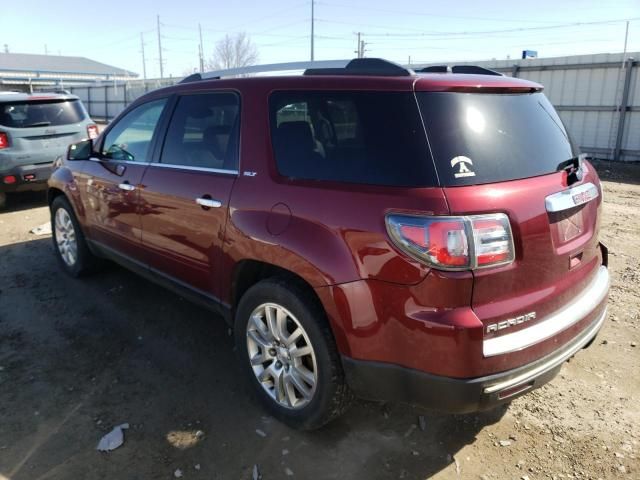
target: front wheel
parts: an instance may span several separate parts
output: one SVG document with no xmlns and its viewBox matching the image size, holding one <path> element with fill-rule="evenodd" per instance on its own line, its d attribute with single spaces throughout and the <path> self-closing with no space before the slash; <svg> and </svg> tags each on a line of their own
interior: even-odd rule
<svg viewBox="0 0 640 480">
<path fill-rule="evenodd" d="M 323 311 L 315 298 L 293 281 L 270 279 L 260 282 L 248 290 L 242 298 L 238 306 L 235 323 L 235 338 L 237 350 L 259 398 L 272 415 L 293 428 L 307 430 L 319 428 L 345 411 L 352 396 L 345 382 L 337 349 Z"/>
</svg>

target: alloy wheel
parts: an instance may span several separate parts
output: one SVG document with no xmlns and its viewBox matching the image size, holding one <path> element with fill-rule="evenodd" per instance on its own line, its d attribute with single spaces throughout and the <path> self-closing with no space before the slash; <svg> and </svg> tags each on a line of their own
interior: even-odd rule
<svg viewBox="0 0 640 480">
<path fill-rule="evenodd" d="M 71 217 L 65 208 L 59 208 L 55 214 L 55 238 L 57 247 L 60 255 L 65 264 L 70 267 L 74 266 L 77 260 L 78 250 L 75 229 Z"/>
<path fill-rule="evenodd" d="M 266 303 L 258 306 L 252 313 L 246 327 L 247 349 L 252 369 L 257 380 L 268 395 L 280 406 L 291 409 L 299 409 L 305 407 L 313 398 L 318 380 L 318 372 L 315 352 L 307 334 L 300 322 L 290 311 L 280 305 L 273 303 Z"/>
</svg>

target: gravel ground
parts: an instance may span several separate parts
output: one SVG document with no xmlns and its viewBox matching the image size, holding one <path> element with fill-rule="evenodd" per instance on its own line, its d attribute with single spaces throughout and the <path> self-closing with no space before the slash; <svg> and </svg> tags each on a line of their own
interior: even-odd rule
<svg viewBox="0 0 640 480">
<path fill-rule="evenodd" d="M 54 261 L 50 235 L 35 236 L 28 231 L 49 219 L 42 195 L 23 195 L 10 199 L 9 209 L 0 214 L 0 480 L 102 478 L 134 478 L 253 479 L 255 466 L 265 480 L 287 478 L 315 479 L 460 479 L 579 479 L 640 478 L 640 411 L 638 404 L 640 385 L 640 223 L 640 167 L 621 172 L 605 164 L 600 166 L 605 180 L 605 205 L 601 236 L 609 246 L 612 283 L 609 319 L 594 345 L 571 360 L 552 383 L 495 411 L 465 416 L 440 415 L 405 406 L 358 402 L 344 417 L 317 433 L 297 433 L 266 417 L 232 359 L 234 354 L 227 327 L 210 313 L 118 267 L 110 266 L 102 273 L 78 282 L 63 275 Z M 128 421 L 124 446 L 108 454 L 95 451 L 99 438 L 115 426 Z"/>
</svg>

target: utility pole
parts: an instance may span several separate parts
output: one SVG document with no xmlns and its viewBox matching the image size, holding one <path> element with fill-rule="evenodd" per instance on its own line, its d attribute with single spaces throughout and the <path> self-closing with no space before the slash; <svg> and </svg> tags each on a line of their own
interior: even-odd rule
<svg viewBox="0 0 640 480">
<path fill-rule="evenodd" d="M 626 61 L 626 56 L 628 40 L 629 26 L 630 21 L 627 21 L 626 24 L 625 36 L 623 52 L 622 64 L 622 68 L 624 68 Z"/>
<path fill-rule="evenodd" d="M 4 53 L 9 53 L 9 48 L 8 44 L 4 44 Z"/>
<path fill-rule="evenodd" d="M 199 46 L 199 58 L 200 72 L 203 73 L 204 71 L 204 56 L 203 41 L 201 25 L 199 22 L 198 26 L 199 32 L 199 37 L 200 41 Z"/>
<path fill-rule="evenodd" d="M 145 49 L 145 45 L 144 41 L 143 32 L 140 33 L 141 43 L 142 64 L 143 68 L 143 77 L 146 81 L 147 77 L 146 68 Z"/>
<path fill-rule="evenodd" d="M 310 49 L 310 60 L 314 62 L 314 25 L 315 19 L 314 12 L 315 0 L 311 0 L 311 28 Z"/>
<path fill-rule="evenodd" d="M 366 43 L 364 40 L 360 40 L 360 57 L 358 58 L 364 58 L 365 56 L 365 49 Z"/>
<path fill-rule="evenodd" d="M 157 31 L 158 43 L 159 59 L 160 79 L 164 78 L 163 65 L 162 50 L 161 39 L 160 22 L 159 15 L 157 15 Z"/>
<path fill-rule="evenodd" d="M 354 52 L 357 54 L 357 58 L 364 58 L 366 42 L 363 39 L 364 34 L 361 32 L 356 32 L 357 38 L 357 50 Z"/>
</svg>

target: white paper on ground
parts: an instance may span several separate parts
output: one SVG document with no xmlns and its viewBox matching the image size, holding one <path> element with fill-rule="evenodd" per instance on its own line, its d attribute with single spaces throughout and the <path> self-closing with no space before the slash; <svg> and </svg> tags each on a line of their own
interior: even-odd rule
<svg viewBox="0 0 640 480">
<path fill-rule="evenodd" d="M 37 226 L 30 230 L 30 233 L 37 235 L 45 235 L 52 234 L 52 227 L 50 222 Z"/>
<path fill-rule="evenodd" d="M 107 434 L 102 437 L 97 447 L 97 451 L 110 451 L 115 449 L 119 447 L 124 443 L 124 439 L 123 430 L 129 428 L 129 423 L 125 423 L 115 427 Z"/>
</svg>

